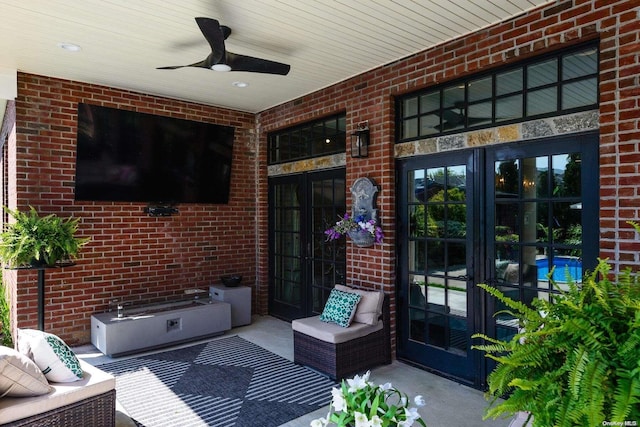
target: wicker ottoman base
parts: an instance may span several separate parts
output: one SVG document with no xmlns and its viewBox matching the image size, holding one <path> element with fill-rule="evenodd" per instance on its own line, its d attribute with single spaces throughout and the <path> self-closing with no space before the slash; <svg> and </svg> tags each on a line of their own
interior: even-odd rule
<svg viewBox="0 0 640 427">
<path fill-rule="evenodd" d="M 383 308 L 383 328 L 376 332 L 338 344 L 326 342 L 294 330 L 294 363 L 305 365 L 330 377 L 335 380 L 339 380 L 356 373 L 361 373 L 366 370 L 382 364 L 391 364 L 389 297 L 385 297 Z"/>
<path fill-rule="evenodd" d="M 103 427 L 115 427 L 115 400 L 116 390 L 110 390 L 110 391 L 46 412 L 5 424 L 6 426 L 61 427 L 76 427 L 80 426 Z"/>
</svg>

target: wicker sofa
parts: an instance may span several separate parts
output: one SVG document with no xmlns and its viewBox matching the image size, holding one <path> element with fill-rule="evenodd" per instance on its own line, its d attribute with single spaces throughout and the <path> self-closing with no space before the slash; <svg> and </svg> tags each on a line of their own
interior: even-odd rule
<svg viewBox="0 0 640 427">
<path fill-rule="evenodd" d="M 75 427 L 80 426 L 103 427 L 115 427 L 115 377 L 81 360 L 80 362 L 84 373 L 84 379 L 71 383 L 51 383 L 53 390 L 48 394 L 32 397 L 5 397 L 0 400 L 0 426 L 31 426 L 44 427 L 61 426 Z"/>
<path fill-rule="evenodd" d="M 307 366 L 326 375 L 335 380 L 340 380 L 350 375 L 361 372 L 379 365 L 391 363 L 390 334 L 390 304 L 388 295 L 384 295 L 380 322 L 376 326 L 354 322 L 347 328 L 320 321 L 318 316 L 294 320 L 292 324 L 294 340 L 294 363 Z"/>
</svg>

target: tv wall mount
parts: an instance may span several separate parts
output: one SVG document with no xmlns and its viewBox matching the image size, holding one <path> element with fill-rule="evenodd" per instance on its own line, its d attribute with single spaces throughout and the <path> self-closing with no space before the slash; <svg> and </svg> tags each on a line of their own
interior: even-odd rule
<svg viewBox="0 0 640 427">
<path fill-rule="evenodd" d="M 143 211 L 152 217 L 164 217 L 171 216 L 174 214 L 180 213 L 177 208 L 170 204 L 150 204 L 149 206 L 145 207 Z"/>
</svg>

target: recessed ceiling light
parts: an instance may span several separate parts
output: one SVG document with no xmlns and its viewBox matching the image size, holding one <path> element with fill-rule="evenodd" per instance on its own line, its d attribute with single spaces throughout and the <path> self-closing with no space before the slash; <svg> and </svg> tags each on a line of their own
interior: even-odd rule
<svg viewBox="0 0 640 427">
<path fill-rule="evenodd" d="M 210 68 L 216 71 L 222 72 L 226 72 L 231 71 L 231 67 L 226 64 L 215 64 Z"/>
<path fill-rule="evenodd" d="M 81 50 L 81 47 L 72 43 L 62 42 L 60 43 L 58 43 L 57 46 L 67 51 L 73 52 L 77 52 Z"/>
<path fill-rule="evenodd" d="M 231 84 L 234 86 L 240 88 L 245 88 L 249 86 L 249 84 L 245 82 L 240 81 L 236 81 Z"/>
</svg>

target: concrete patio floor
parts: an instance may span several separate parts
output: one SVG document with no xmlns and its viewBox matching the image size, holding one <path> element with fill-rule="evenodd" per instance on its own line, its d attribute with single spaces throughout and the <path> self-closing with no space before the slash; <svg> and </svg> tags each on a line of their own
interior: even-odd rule
<svg viewBox="0 0 640 427">
<path fill-rule="evenodd" d="M 395 387 L 413 397 L 419 394 L 425 398 L 426 404 L 419 412 L 429 427 L 508 427 L 512 419 L 482 420 L 482 416 L 487 403 L 482 392 L 438 376 L 398 361 L 391 364 L 372 369 L 370 380 L 377 384 L 391 382 Z M 234 328 L 219 338 L 233 335 L 237 335 L 289 360 L 293 360 L 293 336 L 290 323 L 268 316 L 253 316 L 251 325 Z M 92 364 L 97 365 L 122 359 L 111 358 L 103 355 L 92 344 L 73 348 L 78 357 Z M 281 427 L 298 427 L 309 426 L 311 420 L 326 416 L 328 407 L 311 413 L 282 425 Z M 118 405 L 118 427 L 126 427 L 134 425 L 127 418 L 125 409 Z M 182 346 L 194 345 L 193 341 Z"/>
</svg>

